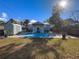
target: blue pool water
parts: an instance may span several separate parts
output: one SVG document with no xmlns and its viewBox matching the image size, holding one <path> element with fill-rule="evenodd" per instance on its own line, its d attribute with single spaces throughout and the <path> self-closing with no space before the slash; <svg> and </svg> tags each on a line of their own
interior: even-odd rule
<svg viewBox="0 0 79 59">
<path fill-rule="evenodd" d="M 53 38 L 53 34 L 43 33 L 28 33 L 30 34 L 22 35 L 21 36 L 21 37 L 28 38 Z"/>
</svg>

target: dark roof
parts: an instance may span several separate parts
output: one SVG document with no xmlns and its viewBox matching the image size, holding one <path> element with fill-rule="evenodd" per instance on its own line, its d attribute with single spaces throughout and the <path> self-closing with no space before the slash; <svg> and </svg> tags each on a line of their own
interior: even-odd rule
<svg viewBox="0 0 79 59">
<path fill-rule="evenodd" d="M 6 23 L 9 23 L 20 24 L 20 22 L 16 20 L 12 19 L 11 19 Z"/>
</svg>

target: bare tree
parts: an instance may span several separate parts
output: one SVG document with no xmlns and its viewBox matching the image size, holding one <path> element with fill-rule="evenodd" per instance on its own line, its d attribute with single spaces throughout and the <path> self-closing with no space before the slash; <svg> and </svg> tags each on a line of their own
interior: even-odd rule
<svg viewBox="0 0 79 59">
<path fill-rule="evenodd" d="M 79 22 L 79 10 L 74 10 L 76 11 L 72 11 L 71 14 L 71 18 L 73 18 L 75 22 Z"/>
</svg>

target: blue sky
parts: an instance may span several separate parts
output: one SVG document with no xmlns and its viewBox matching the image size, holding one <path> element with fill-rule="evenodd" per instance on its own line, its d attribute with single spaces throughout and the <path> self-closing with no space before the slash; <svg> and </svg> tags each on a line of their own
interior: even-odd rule
<svg viewBox="0 0 79 59">
<path fill-rule="evenodd" d="M 43 21 L 49 18 L 49 16 L 50 18 L 52 14 L 52 10 L 53 6 L 57 0 L 0 0 L 0 19 L 1 17 L 4 18 L 8 18 L 6 19 L 14 18 L 22 20 L 25 19 L 30 19 L 30 20 L 34 19 L 39 21 Z M 70 11 L 73 10 L 79 10 L 79 5 L 78 7 L 79 1 L 79 0 L 68 0 L 72 2 L 71 5 L 70 2 L 67 3 L 69 4 L 72 6 L 68 8 L 70 9 L 69 10 L 65 10 L 61 16 L 63 18 L 68 18 L 70 15 Z"/>
</svg>

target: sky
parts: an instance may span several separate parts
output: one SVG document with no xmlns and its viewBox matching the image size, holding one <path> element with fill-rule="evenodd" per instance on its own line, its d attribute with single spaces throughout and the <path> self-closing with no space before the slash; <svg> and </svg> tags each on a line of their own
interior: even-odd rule
<svg viewBox="0 0 79 59">
<path fill-rule="evenodd" d="M 48 19 L 48 18 L 52 16 L 52 12 L 54 11 L 52 11 L 54 4 L 57 3 L 55 2 L 60 0 L 58 0 L 0 0 L 0 19 L 3 19 L 5 21 L 9 20 L 11 18 L 22 20 L 27 19 L 31 20 L 44 21 Z M 79 5 L 79 0 L 69 0 L 68 5 L 66 8 L 68 9 L 66 11 L 65 9 L 61 15 L 62 18 L 64 19 L 70 17 L 70 15 L 71 11 L 78 10 L 79 10 L 79 6 L 78 3 Z"/>
</svg>

